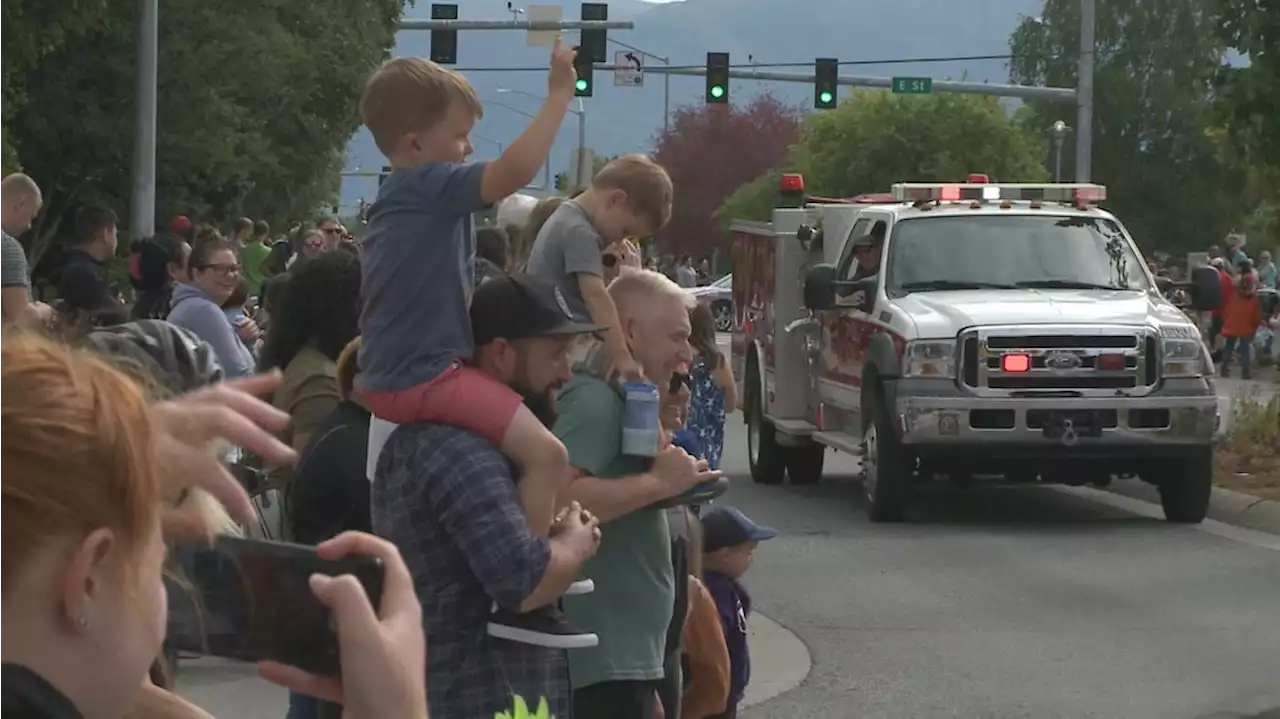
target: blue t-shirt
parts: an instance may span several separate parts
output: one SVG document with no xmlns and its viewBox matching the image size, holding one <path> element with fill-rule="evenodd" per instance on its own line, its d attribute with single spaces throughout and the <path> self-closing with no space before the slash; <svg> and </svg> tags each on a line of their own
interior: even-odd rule
<svg viewBox="0 0 1280 719">
<path fill-rule="evenodd" d="M 475 241 L 472 214 L 484 207 L 481 190 L 485 163 L 463 165 L 433 163 L 393 171 L 386 179 L 368 214 L 368 228 L 361 245 L 363 307 L 360 319 L 362 342 L 359 358 L 362 385 L 373 391 L 386 392 L 402 390 L 434 379 L 454 362 L 470 359 L 474 341 L 468 316 L 474 278 Z"/>
</svg>

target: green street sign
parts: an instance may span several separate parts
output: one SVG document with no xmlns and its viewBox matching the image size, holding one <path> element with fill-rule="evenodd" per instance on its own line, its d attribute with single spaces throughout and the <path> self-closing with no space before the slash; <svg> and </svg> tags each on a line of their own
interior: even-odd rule
<svg viewBox="0 0 1280 719">
<path fill-rule="evenodd" d="M 904 94 L 929 94 L 932 90 L 932 79 L 928 77 L 893 77 L 891 89 L 893 93 Z"/>
</svg>

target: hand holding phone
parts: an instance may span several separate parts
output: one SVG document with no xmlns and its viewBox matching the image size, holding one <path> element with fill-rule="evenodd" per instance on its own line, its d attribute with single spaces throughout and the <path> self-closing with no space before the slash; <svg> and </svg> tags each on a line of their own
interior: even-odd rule
<svg viewBox="0 0 1280 719">
<path fill-rule="evenodd" d="M 426 652 L 420 605 L 407 568 L 398 550 L 392 544 L 366 533 L 347 532 L 318 546 L 315 551 L 323 559 L 336 561 L 360 556 L 377 558 L 385 571 L 380 601 L 370 599 L 354 576 L 313 576 L 310 584 L 317 599 L 331 609 L 336 620 L 342 669 L 342 679 L 321 676 L 268 660 L 259 664 L 261 677 L 295 691 L 344 704 L 344 715 L 358 719 L 369 717 L 405 717 L 409 719 L 427 719 L 425 660 Z"/>
</svg>

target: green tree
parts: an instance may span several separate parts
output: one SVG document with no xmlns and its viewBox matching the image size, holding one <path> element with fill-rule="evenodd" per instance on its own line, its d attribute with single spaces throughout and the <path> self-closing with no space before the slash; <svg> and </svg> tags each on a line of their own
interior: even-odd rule
<svg viewBox="0 0 1280 719">
<path fill-rule="evenodd" d="M 358 126 L 358 97 L 367 74 L 388 55 L 401 9 L 401 0 L 264 0 L 247 4 L 231 0 L 167 0 L 161 5 L 158 82 L 157 225 L 178 213 L 222 223 L 242 214 L 269 220 L 276 227 L 306 216 L 336 196 L 344 146 Z M 72 42 L 49 50 L 23 76 L 8 78 L 26 97 L 26 107 L 9 119 L 6 128 L 20 147 L 22 166 L 44 189 L 47 209 L 33 239 L 32 254 L 37 258 L 72 209 L 89 201 L 105 204 L 127 217 L 134 131 L 137 3 L 112 3 L 109 10 Z M 25 28 L 5 25 L 6 37 Z"/>
<path fill-rule="evenodd" d="M 984 172 L 996 181 L 1033 182 L 1048 179 L 1043 161 L 1047 153 L 1047 139 L 1022 128 L 995 98 L 942 93 L 916 96 L 866 90 L 855 92 L 835 110 L 807 115 L 801 139 L 781 166 L 760 176 L 734 193 L 717 214 L 721 222 L 736 219 L 768 220 L 777 200 L 777 183 L 781 172 L 802 172 L 808 194 L 818 196 L 841 197 L 888 192 L 894 182 L 962 181 L 969 173 Z"/>
<path fill-rule="evenodd" d="M 1255 0 L 1217 0 L 1217 9 L 1220 14 L 1218 37 L 1229 47 L 1248 58 L 1248 65 L 1221 68 L 1217 79 L 1221 90 L 1219 102 L 1228 132 L 1233 140 L 1244 148 L 1243 153 L 1252 164 L 1280 171 L 1280 3 Z"/>
<path fill-rule="evenodd" d="M 563 171 L 558 173 L 554 177 L 554 188 L 556 192 L 567 194 L 577 188 L 572 188 L 572 181 L 570 171 Z M 599 173 L 603 168 L 606 165 L 615 158 L 601 155 L 593 155 L 593 161 L 592 176 Z"/>
<path fill-rule="evenodd" d="M 1206 133 L 1214 114 L 1212 80 L 1224 57 L 1225 44 L 1217 38 L 1218 18 L 1214 4 L 1193 0 L 1109 0 L 1097 4 L 1092 180 L 1108 185 L 1108 203 L 1143 247 L 1171 251 L 1199 249 L 1221 238 L 1239 219 L 1244 209 L 1245 173 L 1223 159 Z M 1076 87 L 1079 37 L 1079 3 L 1075 0 L 1046 0 L 1041 19 L 1024 19 L 1011 36 L 1011 77 L 1015 83 Z M 1072 121 L 1071 109 L 1059 103 L 1032 101 L 1025 118 L 1029 130 L 1044 133 L 1055 120 Z M 1064 148 L 1064 175 L 1074 176 L 1074 133 Z"/>
<path fill-rule="evenodd" d="M 55 3 L 44 0 L 7 0 L 0 7 L 0 24 L 3 28 L 3 41 L 0 45 L 0 81 L 3 104 L 2 118 L 4 130 L 0 132 L 4 175 L 21 167 L 17 148 L 8 129 L 8 120 L 18 114 L 26 104 L 25 86 L 21 81 L 45 56 L 77 38 L 94 26 L 105 15 L 108 0 L 61 0 Z"/>
</svg>

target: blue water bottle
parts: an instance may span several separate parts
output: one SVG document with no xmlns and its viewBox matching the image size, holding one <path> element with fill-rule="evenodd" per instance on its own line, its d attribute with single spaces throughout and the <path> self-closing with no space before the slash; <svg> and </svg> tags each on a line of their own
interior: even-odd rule
<svg viewBox="0 0 1280 719">
<path fill-rule="evenodd" d="M 639 457 L 653 457 L 658 454 L 661 441 L 660 414 L 660 392 L 655 384 L 640 379 L 623 382 L 622 387 L 625 402 L 623 419 L 621 448 L 624 455 Z"/>
</svg>

